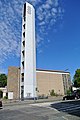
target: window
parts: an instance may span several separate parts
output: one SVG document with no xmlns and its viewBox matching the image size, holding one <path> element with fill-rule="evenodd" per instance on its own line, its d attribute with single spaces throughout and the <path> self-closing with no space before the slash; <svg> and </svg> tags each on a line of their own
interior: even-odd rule
<svg viewBox="0 0 80 120">
<path fill-rule="evenodd" d="M 24 70 L 24 60 L 22 63 L 23 68 Z"/>
<path fill-rule="evenodd" d="M 24 86 L 21 86 L 21 90 L 24 90 Z"/>
<path fill-rule="evenodd" d="M 23 58 L 24 56 L 24 49 L 22 52 Z"/>
<path fill-rule="evenodd" d="M 25 99 L 24 98 L 24 86 L 21 86 L 21 100 Z"/>
<path fill-rule="evenodd" d="M 22 82 L 24 82 L 24 78 L 22 76 Z"/>
<path fill-rule="evenodd" d="M 24 5 L 24 13 L 23 11 L 24 22 L 26 19 L 26 2 Z"/>
<path fill-rule="evenodd" d="M 23 45 L 25 48 L 25 41 L 23 41 Z"/>
<path fill-rule="evenodd" d="M 21 81 L 24 82 L 24 76 L 22 76 Z"/>
<path fill-rule="evenodd" d="M 25 23 L 23 26 L 24 30 L 25 28 Z"/>
<path fill-rule="evenodd" d="M 21 76 L 21 81 L 24 82 L 24 73 L 22 73 Z"/>
<path fill-rule="evenodd" d="M 23 35 L 25 39 L 25 31 L 23 34 Z"/>
</svg>

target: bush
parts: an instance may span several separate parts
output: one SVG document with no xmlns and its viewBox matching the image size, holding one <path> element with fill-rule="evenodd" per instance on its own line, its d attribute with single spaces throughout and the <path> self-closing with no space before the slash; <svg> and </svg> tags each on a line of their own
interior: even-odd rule
<svg viewBox="0 0 80 120">
<path fill-rule="evenodd" d="M 71 90 L 67 90 L 67 95 L 70 95 L 72 93 Z"/>
<path fill-rule="evenodd" d="M 4 99 L 8 99 L 8 96 L 4 96 Z"/>
<path fill-rule="evenodd" d="M 3 97 L 3 93 L 0 89 L 0 98 L 2 98 Z"/>
<path fill-rule="evenodd" d="M 54 90 L 51 90 L 50 94 L 51 96 L 55 96 L 56 94 L 55 95 Z"/>
</svg>

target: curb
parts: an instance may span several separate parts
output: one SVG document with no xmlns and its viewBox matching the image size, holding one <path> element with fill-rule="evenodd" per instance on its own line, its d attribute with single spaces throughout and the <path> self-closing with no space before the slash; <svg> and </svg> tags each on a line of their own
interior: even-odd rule
<svg viewBox="0 0 80 120">
<path fill-rule="evenodd" d="M 12 101 L 7 103 L 3 103 L 3 106 L 9 106 L 20 105 L 31 104 L 42 103 L 49 102 L 62 101 L 61 97 L 60 99 L 54 99 L 48 100 L 50 99 L 45 100 L 41 99 L 42 100 L 38 99 L 40 100 L 31 100 L 19 101 L 12 102 Z"/>
</svg>

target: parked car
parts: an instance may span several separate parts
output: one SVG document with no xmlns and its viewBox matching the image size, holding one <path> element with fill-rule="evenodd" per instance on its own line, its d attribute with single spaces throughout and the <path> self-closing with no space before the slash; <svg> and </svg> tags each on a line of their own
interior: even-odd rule
<svg viewBox="0 0 80 120">
<path fill-rule="evenodd" d="M 74 91 L 78 96 L 80 99 L 80 90 L 75 90 L 77 91 Z"/>
<path fill-rule="evenodd" d="M 0 101 L 0 108 L 2 108 L 2 101 Z"/>
<path fill-rule="evenodd" d="M 70 93 L 70 94 L 63 97 L 63 100 L 70 100 L 75 99 L 79 99 L 80 97 L 76 92 L 72 92 L 74 93 Z"/>
</svg>

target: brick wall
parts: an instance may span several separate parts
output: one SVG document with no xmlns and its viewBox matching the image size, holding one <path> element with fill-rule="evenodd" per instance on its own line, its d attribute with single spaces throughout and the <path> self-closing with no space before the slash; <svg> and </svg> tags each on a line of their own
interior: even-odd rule
<svg viewBox="0 0 80 120">
<path fill-rule="evenodd" d="M 20 92 L 19 94 L 20 90 L 20 69 L 17 67 L 9 67 L 8 72 L 7 86 L 8 92 L 13 92 L 13 99 L 19 99 L 19 96 Z"/>
</svg>

